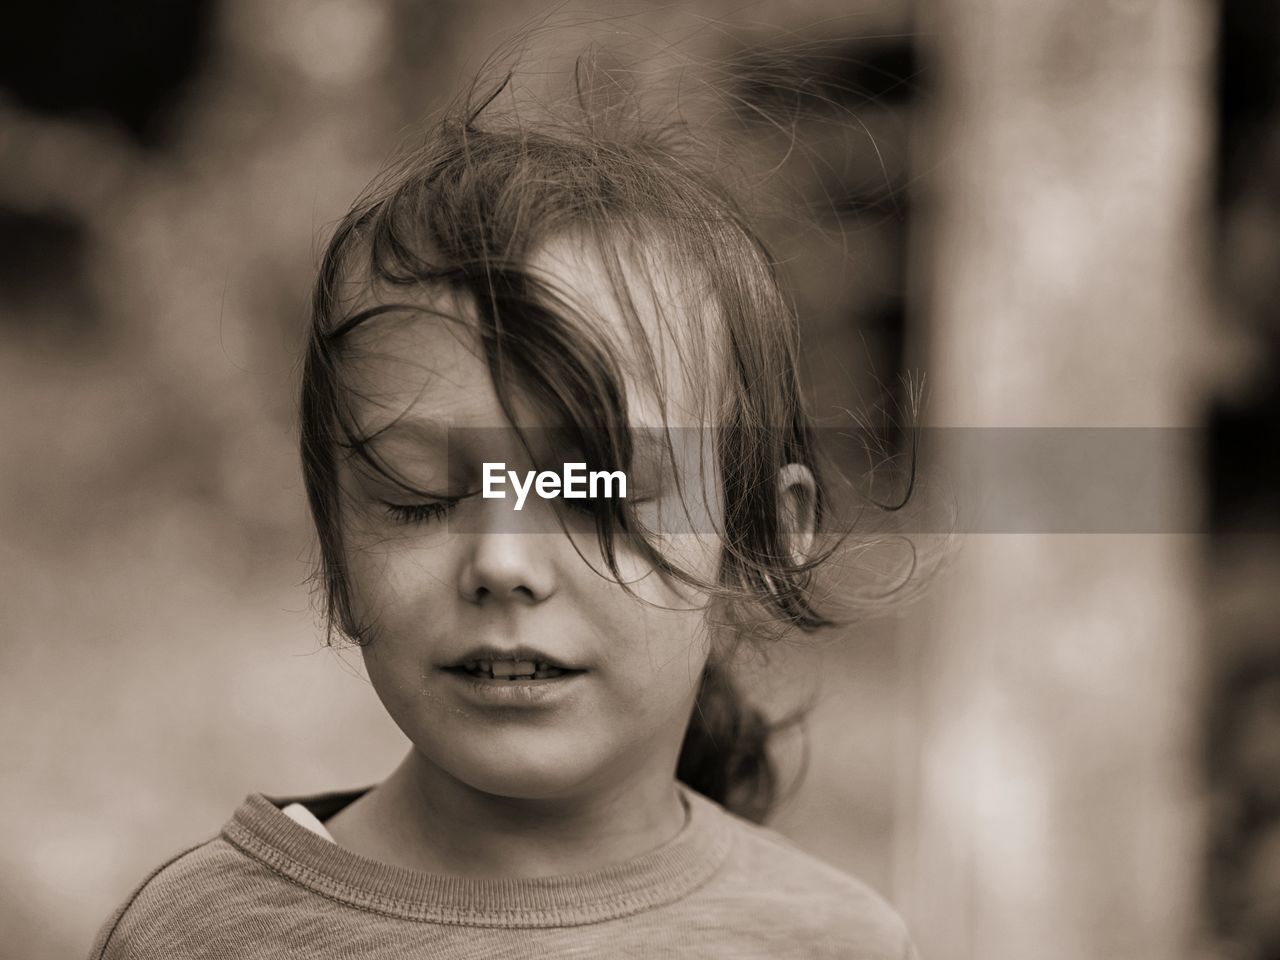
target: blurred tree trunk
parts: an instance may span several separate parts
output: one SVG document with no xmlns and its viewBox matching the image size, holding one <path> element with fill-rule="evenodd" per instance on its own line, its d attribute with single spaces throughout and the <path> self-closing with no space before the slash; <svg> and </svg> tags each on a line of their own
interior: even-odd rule
<svg viewBox="0 0 1280 960">
<path fill-rule="evenodd" d="M 1204 253 L 1208 180 L 1211 7 L 1199 0 L 937 0 L 923 12 L 923 40 L 939 95 L 918 204 L 922 227 L 921 307 L 929 319 L 920 361 L 930 379 L 928 418 L 931 425 L 992 427 L 1183 426 L 1199 422 L 1198 352 L 1204 346 Z M 1180 535 L 1021 533 L 960 536 L 957 558 L 916 620 L 921 754 L 905 817 L 915 827 L 900 862 L 900 898 L 926 960 L 1158 960 L 1189 955 L 1194 940 L 1201 869 L 1195 747 L 1200 713 L 1196 537 Z M 1187 531 L 1197 509 L 1198 482 L 1192 450 L 1162 464 L 1176 482 L 1167 525 Z"/>
</svg>

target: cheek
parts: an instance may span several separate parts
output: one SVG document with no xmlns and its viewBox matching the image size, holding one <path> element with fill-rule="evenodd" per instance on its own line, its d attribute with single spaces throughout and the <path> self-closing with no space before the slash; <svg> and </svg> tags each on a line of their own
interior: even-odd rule
<svg viewBox="0 0 1280 960">
<path fill-rule="evenodd" d="M 377 695 L 393 718 L 399 723 L 416 705 L 422 687 L 421 666 L 417 664 L 405 645 L 397 643 L 394 635 L 388 636 L 384 635 L 374 639 L 361 650 L 366 673 Z"/>
<path fill-rule="evenodd" d="M 672 706 L 692 697 L 710 649 L 707 615 L 707 593 L 657 573 L 631 549 L 618 548 L 618 567 L 634 596 L 629 595 L 616 581 L 593 576 L 591 606 L 597 611 L 595 628 L 609 637 L 610 664 L 620 686 L 619 695 L 631 700 L 631 708 L 646 713 L 669 712 Z M 714 573 L 715 545 L 702 542 L 671 545 L 667 558 L 695 574 L 710 578 Z"/>
<path fill-rule="evenodd" d="M 448 550 L 426 547 L 422 542 L 401 537 L 354 544 L 347 551 L 347 567 L 352 611 L 361 625 L 373 627 L 376 635 L 383 636 L 392 642 L 405 635 L 416 636 L 421 630 L 405 628 L 432 622 L 426 613 L 433 608 L 439 610 L 445 593 L 450 592 L 447 566 Z"/>
<path fill-rule="evenodd" d="M 350 550 L 349 573 L 352 606 L 362 625 L 369 629 L 369 643 L 361 649 L 368 676 L 389 710 L 396 715 L 396 701 L 407 705 L 420 700 L 429 687 L 425 681 L 430 670 L 431 656 L 440 638 L 438 631 L 445 602 L 446 583 L 443 562 L 448 551 L 390 542 Z"/>
<path fill-rule="evenodd" d="M 667 534 L 648 537 L 650 544 L 673 568 L 691 577 L 695 583 L 687 583 L 677 577 L 661 573 L 637 549 L 620 546 L 617 551 L 618 565 L 623 580 L 644 603 L 642 607 L 647 617 L 655 623 L 655 629 L 672 629 L 687 636 L 694 628 L 692 621 L 696 619 L 698 629 L 705 631 L 705 617 L 711 596 L 704 585 L 715 585 L 718 581 L 722 552 L 722 542 L 718 536 L 697 534 Z M 613 589 L 624 593 L 614 582 Z M 662 623 L 665 618 L 673 622 Z"/>
<path fill-rule="evenodd" d="M 722 555 L 723 507 L 719 489 L 710 491 L 688 482 L 683 489 L 670 489 L 654 500 L 636 505 L 635 512 L 646 539 L 668 562 L 704 583 L 715 583 Z"/>
<path fill-rule="evenodd" d="M 388 631 L 361 648 L 365 672 L 374 691 L 385 711 L 410 741 L 424 748 L 436 742 L 424 725 L 424 718 L 439 717 L 445 707 L 439 691 L 429 675 L 430 667 L 428 661 L 412 643 L 408 643 L 395 631 Z"/>
</svg>

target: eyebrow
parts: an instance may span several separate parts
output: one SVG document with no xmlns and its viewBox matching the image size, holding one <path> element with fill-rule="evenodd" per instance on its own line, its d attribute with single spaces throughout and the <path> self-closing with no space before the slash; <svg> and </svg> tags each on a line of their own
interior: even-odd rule
<svg viewBox="0 0 1280 960">
<path fill-rule="evenodd" d="M 354 312 L 341 319 L 330 329 L 323 332 L 323 338 L 328 341 L 339 341 L 355 329 L 374 319 L 396 313 L 424 314 L 453 320 L 453 314 L 418 304 L 392 303 L 383 303 L 374 305 Z M 436 279 L 446 279 L 448 272 L 442 274 Z M 429 282 L 430 278 L 423 278 L 425 282 Z"/>
<path fill-rule="evenodd" d="M 385 437 L 393 438 L 399 435 L 405 435 L 409 438 L 433 445 L 439 445 L 447 439 L 451 427 L 447 422 L 428 417 L 417 417 L 400 417 L 374 430 L 363 438 L 366 443 Z"/>
<path fill-rule="evenodd" d="M 375 318 L 404 310 L 403 306 L 396 304 L 379 304 L 355 312 L 342 319 L 334 326 L 323 333 L 323 338 L 327 341 L 341 341 L 345 336 L 358 327 Z"/>
</svg>

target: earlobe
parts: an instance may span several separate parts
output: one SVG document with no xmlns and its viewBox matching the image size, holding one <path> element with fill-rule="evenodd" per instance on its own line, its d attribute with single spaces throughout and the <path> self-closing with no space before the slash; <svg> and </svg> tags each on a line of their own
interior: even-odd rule
<svg viewBox="0 0 1280 960">
<path fill-rule="evenodd" d="M 806 561 L 814 540 L 816 521 L 816 482 L 812 472 L 807 466 L 797 463 L 788 463 L 779 470 L 778 478 L 780 519 L 793 561 L 798 564 Z"/>
</svg>

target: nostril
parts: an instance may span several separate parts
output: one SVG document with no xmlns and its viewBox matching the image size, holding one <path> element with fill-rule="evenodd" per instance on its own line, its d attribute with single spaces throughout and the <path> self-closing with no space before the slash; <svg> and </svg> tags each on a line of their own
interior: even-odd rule
<svg viewBox="0 0 1280 960">
<path fill-rule="evenodd" d="M 503 549 L 497 544 L 484 544 L 474 557 L 470 557 L 459 573 L 455 584 L 458 597 L 473 604 L 502 603 L 536 604 L 555 591 L 555 575 L 549 560 L 515 548 Z"/>
</svg>

